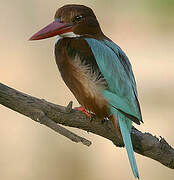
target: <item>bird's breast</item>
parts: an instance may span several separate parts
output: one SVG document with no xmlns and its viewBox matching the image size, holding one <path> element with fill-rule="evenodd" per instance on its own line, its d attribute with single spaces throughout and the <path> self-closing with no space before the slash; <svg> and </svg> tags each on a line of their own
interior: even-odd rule
<svg viewBox="0 0 174 180">
<path fill-rule="evenodd" d="M 86 65 L 85 62 L 82 62 L 80 57 L 77 55 L 73 58 L 67 57 L 67 60 L 65 60 L 58 64 L 59 70 L 63 79 L 78 101 L 81 105 L 90 111 L 93 112 L 100 118 L 108 117 L 110 113 L 109 112 L 109 108 L 108 104 L 106 100 L 102 95 L 101 92 L 107 87 L 105 79 L 102 77 L 99 71 L 94 71 L 90 65 Z"/>
</svg>

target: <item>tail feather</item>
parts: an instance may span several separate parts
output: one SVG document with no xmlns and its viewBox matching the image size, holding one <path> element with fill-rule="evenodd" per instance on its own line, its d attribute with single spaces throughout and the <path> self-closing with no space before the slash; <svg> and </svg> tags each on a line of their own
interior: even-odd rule
<svg viewBox="0 0 174 180">
<path fill-rule="evenodd" d="M 133 149 L 132 142 L 130 134 L 131 129 L 132 125 L 132 121 L 128 119 L 125 115 L 114 109 L 115 113 L 114 112 L 115 116 L 117 113 L 117 118 L 119 123 L 121 132 L 123 139 L 127 152 L 129 160 L 132 170 L 133 173 L 136 179 L 137 177 L 139 180 L 139 176 L 138 169 L 136 163 L 136 162 Z"/>
</svg>

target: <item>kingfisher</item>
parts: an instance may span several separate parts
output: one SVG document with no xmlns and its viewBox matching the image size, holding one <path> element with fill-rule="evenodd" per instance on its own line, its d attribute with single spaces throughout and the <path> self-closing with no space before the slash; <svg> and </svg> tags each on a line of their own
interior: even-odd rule
<svg viewBox="0 0 174 180">
<path fill-rule="evenodd" d="M 107 119 L 111 121 L 120 140 L 123 141 L 127 152 L 132 171 L 136 179 L 139 175 L 133 150 L 131 135 L 132 124 L 133 122 L 139 125 L 143 122 L 137 92 L 136 83 L 130 62 L 128 58 L 121 48 L 105 35 L 102 31 L 98 21 L 92 9 L 83 5 L 69 4 L 63 6 L 57 10 L 54 19 L 54 21 L 33 35 L 29 40 L 38 40 L 56 36 L 58 36 L 54 47 L 55 59 L 62 78 L 67 86 L 71 91 L 81 106 L 81 108 L 77 109 L 89 114 L 94 113 L 97 117 L 103 121 L 103 119 Z"/>
</svg>

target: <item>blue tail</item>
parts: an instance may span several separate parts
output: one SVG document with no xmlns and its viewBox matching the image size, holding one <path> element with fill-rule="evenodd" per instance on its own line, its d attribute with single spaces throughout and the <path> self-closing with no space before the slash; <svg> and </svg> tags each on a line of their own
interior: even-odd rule
<svg viewBox="0 0 174 180">
<path fill-rule="evenodd" d="M 129 160 L 134 176 L 139 179 L 139 175 L 137 167 L 135 158 L 133 150 L 131 138 L 130 134 L 132 126 L 132 121 L 128 119 L 125 115 L 121 113 L 114 108 L 112 108 L 112 113 L 116 115 L 118 120 L 121 132 L 123 139 L 127 152 Z"/>
</svg>

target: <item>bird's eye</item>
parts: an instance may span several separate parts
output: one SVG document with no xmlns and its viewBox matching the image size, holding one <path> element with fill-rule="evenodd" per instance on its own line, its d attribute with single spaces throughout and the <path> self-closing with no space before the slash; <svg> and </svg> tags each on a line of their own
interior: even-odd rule
<svg viewBox="0 0 174 180">
<path fill-rule="evenodd" d="M 79 22 L 83 19 L 83 16 L 81 15 L 77 15 L 79 16 L 75 16 L 73 20 L 74 23 L 78 23 Z"/>
</svg>

